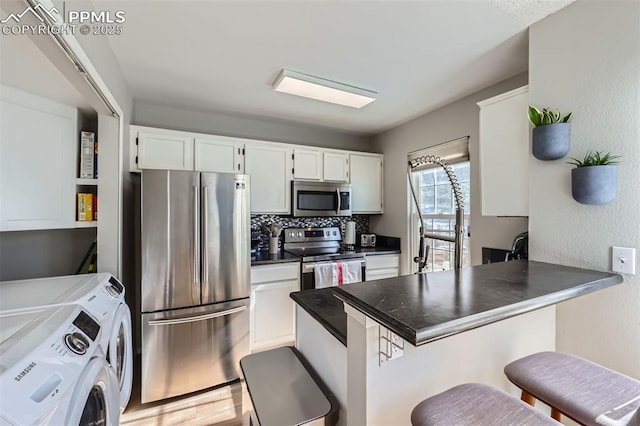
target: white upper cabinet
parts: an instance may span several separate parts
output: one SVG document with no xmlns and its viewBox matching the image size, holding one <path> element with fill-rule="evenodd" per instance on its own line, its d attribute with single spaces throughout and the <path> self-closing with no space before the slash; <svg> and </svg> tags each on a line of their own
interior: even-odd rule
<svg viewBox="0 0 640 426">
<path fill-rule="evenodd" d="M 315 149 L 294 148 L 294 179 L 315 180 L 322 180 L 323 176 L 322 163 L 322 151 Z"/>
<path fill-rule="evenodd" d="M 324 164 L 323 167 L 323 176 L 325 181 L 348 182 L 349 180 L 349 156 L 347 153 L 335 152 L 324 152 L 323 159 Z"/>
<path fill-rule="evenodd" d="M 528 216 L 529 212 L 529 165 L 529 127 L 527 115 L 528 101 L 528 85 L 478 103 L 480 107 L 480 126 L 479 149 L 482 214 L 490 216 Z"/>
<path fill-rule="evenodd" d="M 7 231 L 70 228 L 75 227 L 75 183 L 78 153 L 77 109 L 6 86 L 0 86 L 0 195 L 0 231 Z"/>
<path fill-rule="evenodd" d="M 194 162 L 195 160 L 194 169 L 197 171 L 225 173 L 244 173 L 244 158 L 243 154 L 244 148 L 244 141 L 233 138 L 219 137 L 204 137 L 196 136 L 194 144 L 195 151 Z"/>
<path fill-rule="evenodd" d="M 137 138 L 138 152 L 138 169 L 145 169 L 193 170 L 194 166 L 194 140 L 193 136 L 187 133 L 158 129 L 144 129 L 136 130 L 132 129 L 132 133 Z"/>
<path fill-rule="evenodd" d="M 381 154 L 361 153 L 230 137 L 183 132 L 131 125 L 130 172 L 139 172 L 143 169 L 189 170 L 225 173 L 243 173 L 251 175 L 251 214 L 291 214 L 291 180 L 296 179 L 313 181 L 352 182 L 352 212 L 358 214 L 379 214 L 383 212 L 383 175 Z"/>
<path fill-rule="evenodd" d="M 367 154 L 350 154 L 350 174 L 352 189 L 352 212 L 363 214 L 378 214 L 383 213 L 383 156 L 380 154 Z"/>
<path fill-rule="evenodd" d="M 292 174 L 292 157 L 293 149 L 284 144 L 280 144 L 264 142 L 246 143 L 245 148 L 245 173 L 251 175 L 251 213 L 290 214 L 290 198 Z"/>
</svg>

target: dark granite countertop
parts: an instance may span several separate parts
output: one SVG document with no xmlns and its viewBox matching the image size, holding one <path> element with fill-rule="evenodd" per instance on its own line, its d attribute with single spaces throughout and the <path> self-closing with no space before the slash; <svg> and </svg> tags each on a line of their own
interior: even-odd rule
<svg viewBox="0 0 640 426">
<path fill-rule="evenodd" d="M 621 283 L 621 275 L 531 261 L 519 260 L 469 267 L 456 271 L 451 270 L 404 276 L 332 288 L 337 297 L 378 322 L 410 343 L 416 346 L 567 300 Z"/>
<path fill-rule="evenodd" d="M 393 247 L 357 247 L 355 251 L 357 253 L 363 253 L 367 256 L 374 255 L 395 254 L 399 254 L 401 252 L 400 249 Z"/>
<path fill-rule="evenodd" d="M 399 238 L 392 237 L 380 235 L 377 235 L 377 245 L 374 247 L 362 247 L 358 244 L 355 251 L 358 253 L 365 253 L 365 255 L 372 255 L 395 254 L 399 254 L 401 247 L 401 239 Z M 359 241 L 359 238 L 356 240 Z"/>
<path fill-rule="evenodd" d="M 251 256 L 251 266 L 255 266 L 271 264 L 291 262 L 300 262 L 300 258 L 287 252 L 280 251 L 276 254 L 270 254 L 267 252 L 259 252 Z"/>
<path fill-rule="evenodd" d="M 291 293 L 290 296 L 293 300 L 316 320 L 339 341 L 346 346 L 347 344 L 347 320 L 342 301 L 337 299 L 334 292 L 335 287 L 328 288 L 308 290 Z"/>
</svg>

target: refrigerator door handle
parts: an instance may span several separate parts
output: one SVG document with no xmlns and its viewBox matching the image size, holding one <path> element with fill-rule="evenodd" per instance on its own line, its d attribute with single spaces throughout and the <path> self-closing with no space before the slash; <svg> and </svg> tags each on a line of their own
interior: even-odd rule
<svg viewBox="0 0 640 426">
<path fill-rule="evenodd" d="M 199 284 L 199 270 L 200 248 L 199 234 L 198 230 L 199 226 L 199 189 L 197 185 L 193 187 L 193 193 L 194 199 L 193 204 L 193 215 L 194 213 L 193 222 L 193 284 Z"/>
<path fill-rule="evenodd" d="M 218 312 L 208 313 L 200 315 L 177 318 L 154 320 L 150 320 L 148 324 L 151 326 L 155 326 L 170 325 L 181 324 L 200 321 L 221 317 L 230 315 L 241 312 L 247 309 L 246 305 L 241 306 Z"/>
<path fill-rule="evenodd" d="M 208 201 L 208 188 L 204 185 L 202 188 L 202 208 L 203 212 L 202 217 L 202 242 L 201 246 L 203 247 L 202 264 L 202 271 L 203 269 L 202 278 L 203 290 L 202 299 L 203 301 L 209 296 L 203 292 L 207 291 L 209 282 L 209 264 L 208 241 L 208 214 L 209 210 Z"/>
</svg>

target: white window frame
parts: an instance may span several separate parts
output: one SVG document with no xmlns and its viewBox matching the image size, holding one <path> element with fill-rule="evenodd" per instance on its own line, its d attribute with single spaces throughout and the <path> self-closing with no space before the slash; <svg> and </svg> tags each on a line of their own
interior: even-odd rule
<svg viewBox="0 0 640 426">
<path fill-rule="evenodd" d="M 410 251 L 411 255 L 410 262 L 410 268 L 413 273 L 417 272 L 418 266 L 412 259 L 418 255 L 419 243 L 419 225 L 420 221 L 417 209 L 415 203 L 411 202 L 410 217 L 410 242 L 411 246 Z M 467 211 L 464 215 L 465 230 L 464 234 L 463 253 L 467 253 L 467 261 L 463 262 L 463 266 L 470 266 L 470 238 L 467 230 L 470 223 L 470 206 L 466 206 Z M 419 176 L 420 170 L 411 172 L 412 185 L 416 190 L 416 195 L 418 198 L 418 203 L 421 204 L 421 194 Z M 427 214 L 423 212 L 422 215 L 424 220 L 431 219 L 447 219 L 455 222 L 455 214 Z M 431 239 L 427 239 L 427 243 L 431 248 L 427 262 L 426 271 L 430 272 L 434 271 L 433 267 L 433 253 L 435 240 Z M 453 243 L 442 242 L 451 248 L 445 251 L 451 252 L 451 263 L 453 263 L 453 255 L 454 248 Z M 433 233 L 442 233 L 442 230 L 433 230 Z M 451 230 L 449 235 L 453 236 L 455 231 Z M 444 250 L 441 247 L 434 250 Z"/>
</svg>

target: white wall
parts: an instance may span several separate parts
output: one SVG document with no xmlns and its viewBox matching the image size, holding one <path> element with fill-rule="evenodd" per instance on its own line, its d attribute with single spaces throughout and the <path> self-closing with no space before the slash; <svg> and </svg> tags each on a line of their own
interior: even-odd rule
<svg viewBox="0 0 640 426">
<path fill-rule="evenodd" d="M 581 157 L 588 150 L 602 150 L 621 155 L 617 198 L 606 206 L 588 206 L 577 203 L 571 196 L 570 168 L 565 159 L 547 163 L 530 158 L 530 255 L 532 259 L 574 266 L 605 270 L 610 270 L 610 247 L 614 245 L 640 248 L 640 141 L 640 1 L 578 1 L 532 26 L 530 30 L 530 100 L 533 105 L 557 107 L 564 112 L 573 111 L 570 157 Z M 635 276 L 626 276 L 624 284 L 561 304 L 557 311 L 557 349 L 582 356 L 640 379 L 640 282 Z"/>
<path fill-rule="evenodd" d="M 527 218 L 490 217 L 481 215 L 479 173 L 479 156 L 478 145 L 479 123 L 479 108 L 477 102 L 527 84 L 527 75 L 524 73 L 484 89 L 381 134 L 375 137 L 372 144 L 374 150 L 384 153 L 384 197 L 385 211 L 383 216 L 372 216 L 371 225 L 373 232 L 402 238 L 403 273 L 409 273 L 407 268 L 411 251 L 409 246 L 407 212 L 410 196 L 405 189 L 407 185 L 406 168 L 408 152 L 431 146 L 464 136 L 470 136 L 471 178 L 471 215 L 470 220 L 471 242 L 471 263 L 475 265 L 482 262 L 481 250 L 483 246 L 497 248 L 510 249 L 514 236 L 519 233 L 527 230 Z"/>
<path fill-rule="evenodd" d="M 307 145 L 311 145 L 343 149 L 366 151 L 370 149 L 370 136 L 338 131 L 326 128 L 263 118 L 233 115 L 189 110 L 157 105 L 135 101 L 134 123 L 139 125 L 228 136 Z"/>
<path fill-rule="evenodd" d="M 0 233 L 0 281 L 39 278 L 74 274 L 83 257 L 96 237 L 96 232 L 94 228 L 85 229 L 67 229 L 5 232 Z M 83 270 L 87 271 L 87 264 Z"/>
</svg>

